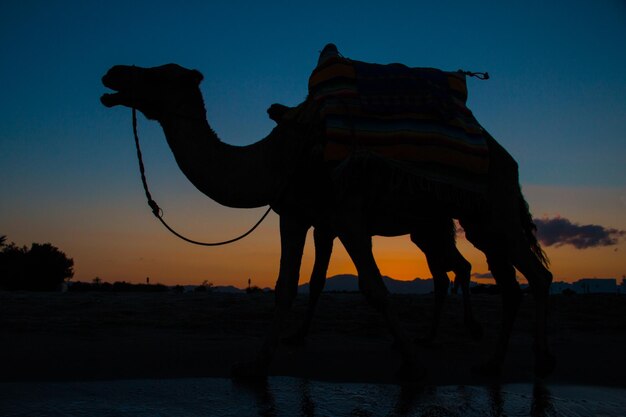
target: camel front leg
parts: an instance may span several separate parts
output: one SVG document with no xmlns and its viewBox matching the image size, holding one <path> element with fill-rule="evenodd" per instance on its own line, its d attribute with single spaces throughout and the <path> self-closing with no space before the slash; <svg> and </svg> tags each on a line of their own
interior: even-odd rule
<svg viewBox="0 0 626 417">
<path fill-rule="evenodd" d="M 309 225 L 296 218 L 283 215 L 280 218 L 281 254 L 279 274 L 275 289 L 275 310 L 273 319 L 264 342 L 253 361 L 235 364 L 232 370 L 233 377 L 240 378 L 252 378 L 265 377 L 279 342 L 280 335 L 283 325 L 297 294 L 300 267 L 307 233 Z"/>
<path fill-rule="evenodd" d="M 309 285 L 309 301 L 303 322 L 295 334 L 283 339 L 283 343 L 291 345 L 300 345 L 304 344 L 309 332 L 311 323 L 314 315 L 317 303 L 325 285 L 327 272 L 332 252 L 335 235 L 322 229 L 316 228 L 314 232 L 315 258 Z"/>
</svg>

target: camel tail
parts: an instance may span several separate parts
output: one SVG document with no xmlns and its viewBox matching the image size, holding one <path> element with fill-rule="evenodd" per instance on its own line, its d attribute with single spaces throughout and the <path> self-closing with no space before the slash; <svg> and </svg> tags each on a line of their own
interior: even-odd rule
<svg viewBox="0 0 626 417">
<path fill-rule="evenodd" d="M 545 267 L 547 268 L 550 262 L 547 255 L 541 247 L 536 235 L 537 227 L 533 221 L 529 206 L 520 190 L 520 196 L 519 200 L 520 206 L 520 213 L 523 231 L 526 238 L 530 245 L 530 249 Z"/>
</svg>

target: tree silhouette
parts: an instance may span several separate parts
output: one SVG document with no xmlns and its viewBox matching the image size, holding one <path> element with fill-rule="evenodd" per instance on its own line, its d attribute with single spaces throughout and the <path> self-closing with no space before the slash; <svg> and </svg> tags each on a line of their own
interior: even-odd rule
<svg viewBox="0 0 626 417">
<path fill-rule="evenodd" d="M 73 259 L 69 258 L 61 251 L 49 243 L 42 244 L 32 243 L 30 250 L 25 246 L 19 247 L 12 243 L 7 245 L 3 243 L 0 253 L 0 288 L 11 290 L 50 291 L 59 289 L 64 280 L 73 278 Z"/>
<path fill-rule="evenodd" d="M 17 247 L 14 243 L 6 244 L 4 242 L 6 238 L 3 241 L 2 249 L 0 252 L 0 288 L 10 290 L 19 289 L 19 282 L 23 281 L 24 272 L 25 270 L 25 253 L 28 249 L 25 247 Z"/>
</svg>

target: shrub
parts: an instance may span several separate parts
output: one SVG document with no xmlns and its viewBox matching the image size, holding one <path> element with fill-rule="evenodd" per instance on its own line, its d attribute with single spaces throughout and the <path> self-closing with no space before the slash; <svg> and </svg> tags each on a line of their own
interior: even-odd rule
<svg viewBox="0 0 626 417">
<path fill-rule="evenodd" d="M 30 250 L 25 246 L 21 248 L 12 243 L 4 246 L 0 252 L 0 288 L 9 290 L 52 291 L 60 289 L 62 283 L 72 278 L 74 274 L 73 269 L 74 261 L 61 251 L 49 243 L 42 244 L 32 243 Z"/>
</svg>

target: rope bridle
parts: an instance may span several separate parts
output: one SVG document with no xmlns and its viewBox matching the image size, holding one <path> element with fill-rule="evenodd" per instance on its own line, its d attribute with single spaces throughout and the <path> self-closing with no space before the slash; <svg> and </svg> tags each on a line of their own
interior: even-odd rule
<svg viewBox="0 0 626 417">
<path fill-rule="evenodd" d="M 163 218 L 163 211 L 152 197 L 148 187 L 145 173 L 145 169 L 141 152 L 137 130 L 137 120 L 135 106 L 132 109 L 132 121 L 133 131 L 142 183 L 148 203 L 154 215 L 163 225 L 166 229 L 179 238 L 189 243 L 202 246 L 220 246 L 235 242 L 244 238 L 253 232 L 263 221 L 267 216 L 271 210 L 269 206 L 267 210 L 262 216 L 259 221 L 245 233 L 235 238 L 229 240 L 218 242 L 203 242 L 190 239 L 182 235 L 169 226 Z"/>
<path fill-rule="evenodd" d="M 154 215 L 163 225 L 166 229 L 179 238 L 189 243 L 202 246 L 219 246 L 229 244 L 235 242 L 244 238 L 253 232 L 263 221 L 271 210 L 270 206 L 257 222 L 246 232 L 235 238 L 219 242 L 202 242 L 187 238 L 174 230 L 163 218 L 163 211 L 152 197 L 147 183 L 142 155 L 140 147 L 137 129 L 137 123 L 136 108 L 132 106 L 132 125 L 142 183 L 148 203 Z M 471 77 L 475 77 L 482 80 L 490 79 L 488 72 L 474 72 L 459 70 L 458 72 Z"/>
</svg>

